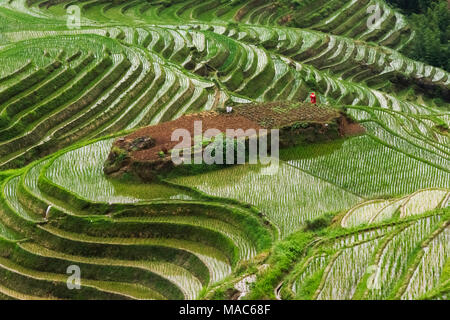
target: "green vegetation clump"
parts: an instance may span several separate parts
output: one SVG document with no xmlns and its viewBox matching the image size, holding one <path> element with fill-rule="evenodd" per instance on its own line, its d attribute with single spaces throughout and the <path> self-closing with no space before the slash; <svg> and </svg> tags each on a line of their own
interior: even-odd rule
<svg viewBox="0 0 450 320">
<path fill-rule="evenodd" d="M 116 146 L 114 146 L 111 150 L 111 151 L 106 162 L 105 163 L 104 169 L 105 173 L 111 173 L 115 172 L 121 168 L 124 162 L 128 159 L 129 159 L 128 151 L 127 151 Z"/>
<path fill-rule="evenodd" d="M 274 289 L 289 271 L 294 263 L 307 253 L 310 244 L 314 237 L 313 233 L 307 232 L 300 233 L 297 233 L 278 243 L 273 250 L 271 255 L 267 263 L 271 266 L 266 270 L 262 274 L 253 286 L 250 294 L 247 298 L 252 299 L 275 299 L 274 293 Z"/>
<path fill-rule="evenodd" d="M 318 231 L 327 227 L 330 225 L 334 216 L 334 215 L 329 213 L 312 220 L 307 220 L 306 222 L 305 231 L 310 231 L 315 232 L 313 231 Z"/>
</svg>

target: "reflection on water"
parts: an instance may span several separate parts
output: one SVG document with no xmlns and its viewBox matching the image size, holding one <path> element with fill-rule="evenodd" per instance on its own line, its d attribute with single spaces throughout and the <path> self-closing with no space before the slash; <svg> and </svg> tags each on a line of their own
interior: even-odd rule
<svg viewBox="0 0 450 320">
<path fill-rule="evenodd" d="M 302 145 L 294 147 L 283 149 L 280 150 L 280 160 L 288 161 L 293 160 L 311 159 L 317 157 L 328 155 L 342 148 L 345 141 L 345 139 L 341 139 L 328 142 L 323 142 L 306 145 Z"/>
<path fill-rule="evenodd" d="M 176 199 L 183 200 L 193 200 L 192 195 L 190 195 L 186 192 L 166 185 L 154 183 L 148 184 L 141 184 L 137 183 L 131 184 L 127 182 L 123 182 L 116 180 L 112 179 L 108 179 L 111 183 L 117 196 L 136 198 L 140 200 Z"/>
</svg>

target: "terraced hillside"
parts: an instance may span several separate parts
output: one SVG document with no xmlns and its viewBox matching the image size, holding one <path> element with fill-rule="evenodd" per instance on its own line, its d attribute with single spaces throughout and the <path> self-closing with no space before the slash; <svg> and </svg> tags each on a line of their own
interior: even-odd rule
<svg viewBox="0 0 450 320">
<path fill-rule="evenodd" d="M 216 282 L 226 276 L 240 259 L 248 259 L 271 244 L 271 231 L 263 225 L 263 219 L 252 210 L 238 204 L 225 205 L 219 202 L 196 198 L 172 188 L 157 186 L 137 186 L 127 195 L 101 175 L 101 162 L 92 162 L 92 154 L 98 155 L 100 160 L 109 150 L 111 139 L 97 141 L 84 147 L 60 153 L 56 157 L 37 162 L 28 168 L 20 175 L 12 175 L 4 180 L 2 186 L 2 266 L 5 273 L 2 279 L 3 293 L 13 297 L 20 297 L 20 293 L 37 291 L 47 298 L 129 298 L 166 299 L 195 298 L 203 286 Z M 65 268 L 70 265 L 79 265 L 87 278 L 81 292 L 62 290 L 65 286 Z M 18 288 L 13 282 L 16 276 L 22 285 Z M 71 171 L 65 169 L 65 165 L 73 167 Z M 41 284 L 46 290 L 39 291 Z"/>
<path fill-rule="evenodd" d="M 285 294 L 304 299 L 410 299 L 430 298 L 444 299 L 448 293 L 449 277 L 441 277 L 448 265 L 448 256 L 449 234 L 448 211 L 438 211 L 412 219 L 407 219 L 379 225 L 373 228 L 365 228 L 333 238 L 325 238 L 312 249 L 309 255 L 300 261 L 295 267 L 284 290 Z"/>
<path fill-rule="evenodd" d="M 252 260 L 276 267 L 276 246 L 280 240 L 289 242 L 311 221 L 329 212 L 336 217 L 329 233 L 313 234 L 309 248 L 290 261 L 290 269 L 279 278 L 282 298 L 348 299 L 353 298 L 445 298 L 449 295 L 448 199 L 450 190 L 449 73 L 407 58 L 401 53 L 407 51 L 415 35 L 405 18 L 380 0 L 305 0 L 301 1 L 219 0 L 128 1 L 88 0 L 0 0 L 0 203 L 0 298 L 33 299 L 193 299 L 213 296 L 242 276 L 242 268 Z M 106 179 L 102 168 L 114 139 L 140 127 L 174 119 L 184 114 L 214 109 L 231 104 L 276 101 L 305 101 L 313 90 L 322 106 L 343 108 L 366 128 L 367 134 L 345 140 L 300 146 L 282 151 L 279 171 L 267 176 L 264 165 L 242 165 L 199 175 L 178 177 L 146 185 Z M 67 268 L 72 265 L 79 266 L 83 274 L 81 290 L 66 290 Z M 372 271 L 381 269 L 382 289 L 374 291 L 365 285 Z M 69 9 L 80 8 L 80 28 L 67 26 Z M 373 27 L 367 27 L 372 5 L 382 13 Z M 255 298 L 259 284 L 268 275 L 263 272 L 256 281 Z"/>
</svg>

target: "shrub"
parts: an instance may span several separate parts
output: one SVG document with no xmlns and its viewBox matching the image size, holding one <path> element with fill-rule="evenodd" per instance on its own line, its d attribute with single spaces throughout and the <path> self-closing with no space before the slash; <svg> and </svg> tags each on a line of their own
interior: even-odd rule
<svg viewBox="0 0 450 320">
<path fill-rule="evenodd" d="M 306 225 L 304 229 L 306 231 L 317 231 L 323 229 L 327 227 L 331 224 L 334 215 L 330 213 L 327 213 L 323 215 L 312 220 L 308 220 L 306 221 Z"/>
</svg>

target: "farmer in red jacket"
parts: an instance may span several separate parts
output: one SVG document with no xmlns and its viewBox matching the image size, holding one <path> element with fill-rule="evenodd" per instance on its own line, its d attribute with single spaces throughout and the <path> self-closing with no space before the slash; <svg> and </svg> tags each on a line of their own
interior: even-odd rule
<svg viewBox="0 0 450 320">
<path fill-rule="evenodd" d="M 314 92 L 312 92 L 310 96 L 310 99 L 312 104 L 316 104 L 316 96 Z"/>
</svg>

